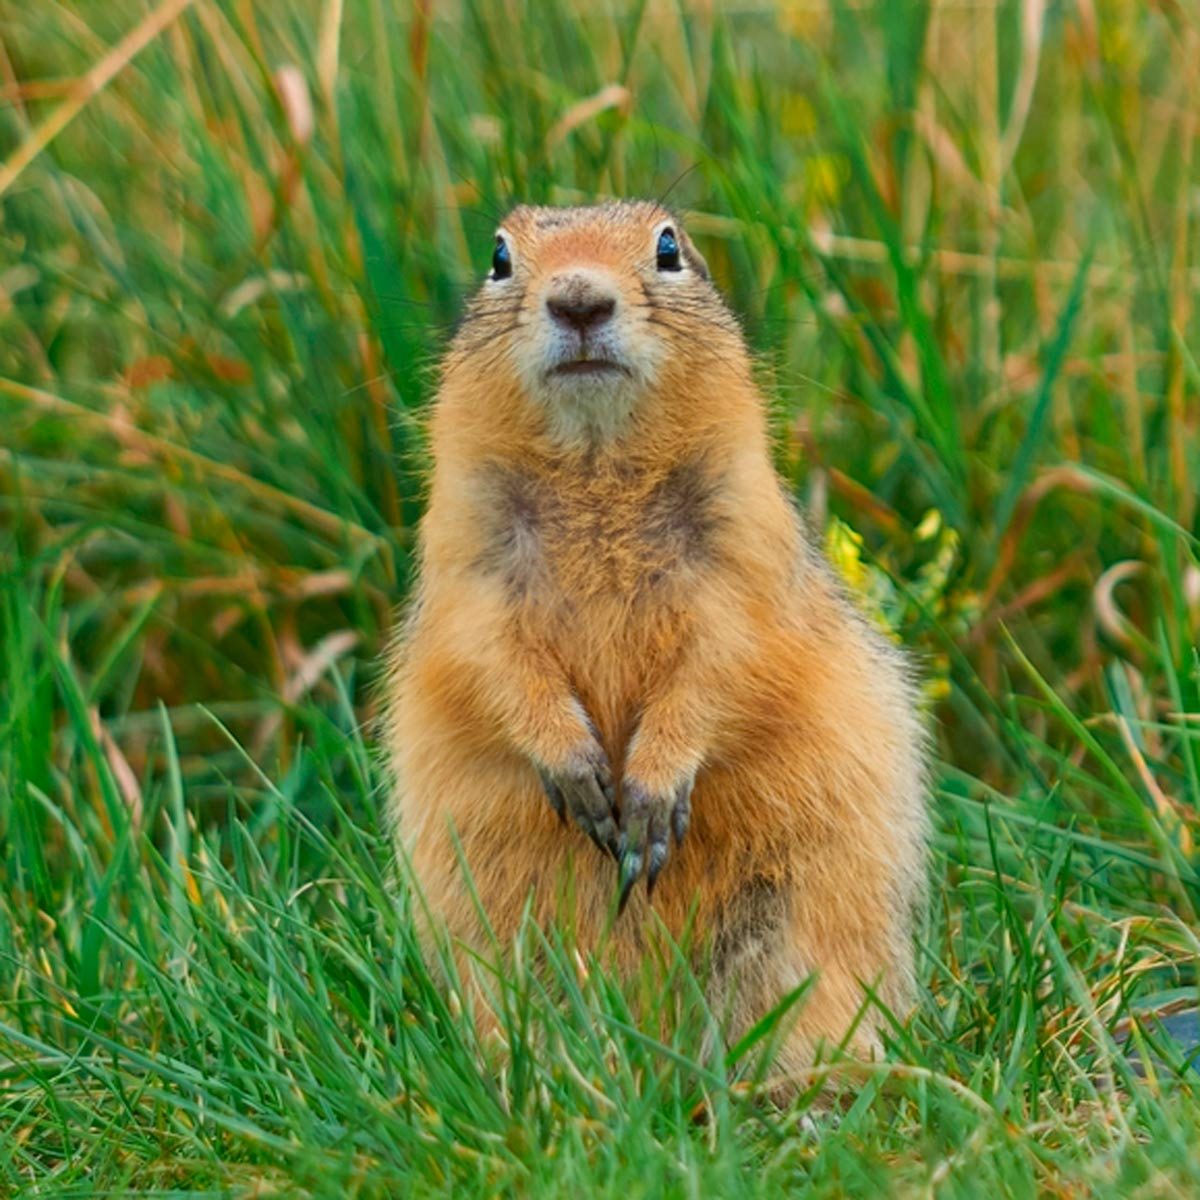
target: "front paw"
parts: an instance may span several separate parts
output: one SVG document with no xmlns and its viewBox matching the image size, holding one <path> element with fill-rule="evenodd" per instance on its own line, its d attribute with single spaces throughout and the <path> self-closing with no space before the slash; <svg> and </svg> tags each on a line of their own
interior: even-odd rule
<svg viewBox="0 0 1200 1200">
<path fill-rule="evenodd" d="M 645 867 L 648 896 L 669 856 L 670 835 L 674 835 L 676 844 L 681 844 L 690 822 L 690 803 L 695 775 L 691 772 L 665 791 L 652 791 L 633 779 L 626 778 L 622 787 L 621 830 L 619 849 L 619 912 L 623 911 L 633 887 Z"/>
<path fill-rule="evenodd" d="M 598 848 L 611 854 L 614 858 L 618 856 L 618 832 L 614 814 L 614 793 L 612 771 L 604 750 L 596 738 L 589 737 L 570 753 L 564 763 L 554 768 L 538 763 L 537 769 L 543 787 L 552 806 L 564 822 L 568 815 Z"/>
</svg>

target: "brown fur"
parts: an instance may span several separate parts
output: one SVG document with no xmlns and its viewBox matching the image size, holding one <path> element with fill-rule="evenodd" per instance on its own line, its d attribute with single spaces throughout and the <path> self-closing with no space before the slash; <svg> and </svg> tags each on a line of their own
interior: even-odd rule
<svg viewBox="0 0 1200 1200">
<path fill-rule="evenodd" d="M 447 357 L 432 419 L 434 466 L 417 601 L 391 662 L 388 737 L 398 777 L 394 804 L 399 836 L 433 914 L 467 944 L 479 940 L 477 913 L 459 872 L 454 829 L 490 923 L 502 938 L 512 935 L 529 896 L 538 920 L 568 919 L 585 948 L 605 946 L 630 970 L 644 951 L 649 904 L 671 934 L 680 935 L 694 905 L 696 930 L 713 949 L 713 999 L 732 1006 L 735 1036 L 814 971 L 817 981 L 784 1049 L 784 1066 L 803 1067 L 821 1038 L 840 1039 L 859 1011 L 868 984 L 895 1010 L 907 1007 L 912 987 L 912 928 L 923 890 L 925 828 L 921 730 L 904 661 L 856 613 L 809 542 L 772 469 L 764 411 L 740 333 L 682 232 L 688 277 L 660 280 L 648 238 L 667 214 L 653 204 L 623 204 L 576 210 L 517 209 L 504 225 L 519 257 L 511 288 L 480 290 Z M 582 262 L 610 273 L 638 331 L 662 350 L 654 383 L 614 434 L 567 435 L 519 381 L 513 359 L 537 314 L 543 281 Z M 537 768 L 558 769 L 587 742 L 589 718 L 614 769 L 617 812 L 632 782 L 664 795 L 696 771 L 690 831 L 668 860 L 651 899 L 639 883 L 623 916 L 613 919 L 617 867 L 547 803 Z M 877 1035 L 869 1012 L 856 1044 L 869 1050 Z M 572 912 L 555 912 L 564 894 L 573 896 Z"/>
</svg>

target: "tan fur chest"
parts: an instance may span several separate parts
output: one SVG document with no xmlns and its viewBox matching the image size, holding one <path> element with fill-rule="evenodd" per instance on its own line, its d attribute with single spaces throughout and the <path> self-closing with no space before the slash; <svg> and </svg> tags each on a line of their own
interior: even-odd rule
<svg viewBox="0 0 1200 1200">
<path fill-rule="evenodd" d="M 592 463 L 544 464 L 532 470 L 497 465 L 482 472 L 477 484 L 480 540 L 478 567 L 504 580 L 513 598 L 549 619 L 577 619 L 581 605 L 628 610 L 641 616 L 658 605 L 668 605 L 694 574 L 714 564 L 721 520 L 718 498 L 719 485 L 709 464 L 697 458 L 672 466 L 651 468 L 600 458 Z"/>
</svg>

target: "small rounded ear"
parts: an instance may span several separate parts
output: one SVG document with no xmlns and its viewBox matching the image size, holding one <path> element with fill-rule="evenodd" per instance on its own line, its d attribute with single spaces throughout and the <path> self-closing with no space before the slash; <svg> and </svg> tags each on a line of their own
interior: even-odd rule
<svg viewBox="0 0 1200 1200">
<path fill-rule="evenodd" d="M 681 239 L 680 243 L 683 256 L 689 267 L 702 278 L 706 280 L 710 278 L 709 268 L 704 258 L 697 249 L 686 232 L 681 229 L 677 231 Z"/>
</svg>

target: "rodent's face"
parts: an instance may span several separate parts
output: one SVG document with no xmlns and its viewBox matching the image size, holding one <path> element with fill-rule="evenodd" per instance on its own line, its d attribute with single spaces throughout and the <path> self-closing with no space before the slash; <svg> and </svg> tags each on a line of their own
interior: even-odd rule
<svg viewBox="0 0 1200 1200">
<path fill-rule="evenodd" d="M 672 214 L 652 203 L 619 203 L 590 208 L 566 209 L 520 207 L 511 213 L 496 233 L 491 272 L 470 305 L 454 348 L 462 361 L 477 369 L 514 374 L 528 397 L 545 410 L 548 427 L 557 439 L 571 444 L 618 437 L 641 402 L 669 374 L 681 377 L 703 360 L 715 337 L 739 339 L 735 322 L 710 283 L 706 265 Z"/>
</svg>

